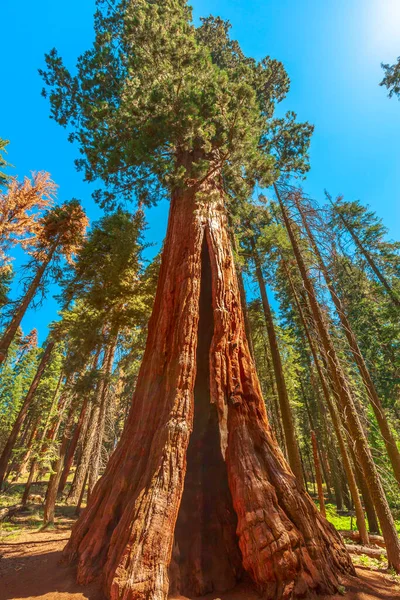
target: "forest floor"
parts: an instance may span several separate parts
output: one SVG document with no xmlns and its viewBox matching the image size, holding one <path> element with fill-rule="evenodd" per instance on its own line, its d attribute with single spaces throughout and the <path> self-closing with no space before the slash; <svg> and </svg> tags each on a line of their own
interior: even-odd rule
<svg viewBox="0 0 400 600">
<path fill-rule="evenodd" d="M 98 583 L 83 587 L 76 584 L 74 568 L 61 564 L 61 553 L 69 537 L 72 525 L 76 519 L 75 508 L 62 505 L 57 506 L 56 517 L 56 527 L 40 531 L 42 508 L 40 503 L 30 505 L 28 510 L 16 514 L 7 522 L 0 524 L 0 600 L 104 600 Z M 375 561 L 361 555 L 353 558 L 357 565 L 357 577 L 344 578 L 342 593 L 328 598 L 332 600 L 400 600 L 400 578 L 388 572 L 385 568 L 385 562 Z M 203 600 L 259 600 L 259 596 L 249 586 L 241 585 L 229 593 L 215 593 L 207 595 Z M 3 495 L 0 499 L 0 505 L 15 503 L 10 495 L 6 503 Z"/>
</svg>

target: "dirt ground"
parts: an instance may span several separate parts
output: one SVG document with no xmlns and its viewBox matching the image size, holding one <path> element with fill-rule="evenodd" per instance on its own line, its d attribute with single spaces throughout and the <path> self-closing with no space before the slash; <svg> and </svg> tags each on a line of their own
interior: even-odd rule
<svg viewBox="0 0 400 600">
<path fill-rule="evenodd" d="M 74 569 L 60 564 L 61 552 L 70 534 L 67 527 L 50 531 L 22 533 L 17 539 L 0 543 L 0 600 L 105 600 L 97 584 L 84 587 L 78 586 L 75 581 Z M 383 572 L 364 569 L 357 569 L 358 578 L 348 578 L 342 582 L 346 589 L 346 594 L 330 597 L 330 600 L 400 600 L 400 585 L 389 575 Z M 248 587 L 241 586 L 226 594 L 210 594 L 206 598 L 210 600 L 256 600 L 260 597 Z"/>
</svg>

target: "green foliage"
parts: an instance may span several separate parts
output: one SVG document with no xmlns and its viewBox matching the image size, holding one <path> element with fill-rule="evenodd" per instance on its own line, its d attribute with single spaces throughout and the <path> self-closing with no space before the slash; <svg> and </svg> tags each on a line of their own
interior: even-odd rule
<svg viewBox="0 0 400 600">
<path fill-rule="evenodd" d="M 7 152 L 6 148 L 9 142 L 0 138 L 0 186 L 5 184 L 6 182 L 7 184 L 8 177 L 3 171 L 3 169 L 9 166 L 4 157 L 4 156 Z"/>
<path fill-rule="evenodd" d="M 0 374 L 0 447 L 2 447 L 6 440 L 9 433 L 36 372 L 40 357 L 41 352 L 35 343 L 24 352 L 24 340 L 19 337 L 11 344 L 6 361 L 2 364 Z"/>
<path fill-rule="evenodd" d="M 385 72 L 385 76 L 379 85 L 387 87 L 388 92 L 388 96 L 391 98 L 394 94 L 400 101 L 400 57 L 398 57 L 397 62 L 391 65 L 389 64 L 380 64 Z"/>
<path fill-rule="evenodd" d="M 86 308 L 90 307 L 102 314 L 104 319 L 115 327 L 124 326 L 126 321 L 140 319 L 143 308 L 143 300 L 141 292 L 140 273 L 142 266 L 142 253 L 144 246 L 142 239 L 142 234 L 144 226 L 144 217 L 142 211 L 138 211 L 133 218 L 128 212 L 118 211 L 105 217 L 93 226 L 87 239 L 80 251 L 65 289 L 64 296 L 67 302 L 73 298 L 84 301 Z"/>
<path fill-rule="evenodd" d="M 94 196 L 103 206 L 114 207 L 119 197 L 130 199 L 135 195 L 140 202 L 151 203 L 181 186 L 191 186 L 220 172 L 226 189 L 232 196 L 249 197 L 256 182 L 270 184 L 284 164 L 277 163 L 277 154 L 293 168 L 302 168 L 300 153 L 308 148 L 311 128 L 294 125 L 294 113 L 289 113 L 285 120 L 271 122 L 275 104 L 285 98 L 290 83 L 282 64 L 268 57 L 259 62 L 244 55 L 238 44 L 229 37 L 229 23 L 209 16 L 197 30 L 192 23 L 191 10 L 185 0 L 113 0 L 109 2 L 98 0 L 95 18 L 95 41 L 93 47 L 78 59 L 77 74 L 72 76 L 55 49 L 46 56 L 47 71 L 41 71 L 50 100 L 52 118 L 70 130 L 70 139 L 77 142 L 84 157 L 76 162 L 89 182 L 100 178 L 107 185 Z M 284 138 L 273 157 L 269 149 L 282 129 Z M 289 148 L 289 130 L 297 137 L 293 149 Z"/>
</svg>

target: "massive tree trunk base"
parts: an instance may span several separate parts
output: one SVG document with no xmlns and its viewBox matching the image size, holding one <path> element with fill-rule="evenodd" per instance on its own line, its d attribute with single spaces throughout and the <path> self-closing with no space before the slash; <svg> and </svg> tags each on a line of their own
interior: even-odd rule
<svg viewBox="0 0 400 600">
<path fill-rule="evenodd" d="M 65 560 L 78 563 L 78 581 L 83 585 L 102 575 L 106 596 L 112 600 L 167 600 L 169 589 L 191 596 L 231 589 L 246 573 L 267 600 L 305 598 L 310 592 L 335 593 L 342 573 L 355 574 L 350 558 L 337 532 L 318 512 L 310 497 L 298 484 L 279 448 L 268 422 L 259 384 L 246 340 L 239 293 L 226 225 L 225 213 L 219 190 L 208 188 L 208 197 L 197 200 L 193 193 L 177 194 L 173 199 L 157 293 L 145 352 L 129 417 L 122 438 L 103 475 L 93 490 L 88 506 L 76 524 L 64 552 Z"/>
</svg>

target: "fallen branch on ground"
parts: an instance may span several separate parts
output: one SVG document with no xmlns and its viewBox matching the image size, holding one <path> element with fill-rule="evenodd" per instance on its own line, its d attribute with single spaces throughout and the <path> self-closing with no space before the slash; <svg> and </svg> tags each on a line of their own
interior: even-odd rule
<svg viewBox="0 0 400 600">
<path fill-rule="evenodd" d="M 350 554 L 361 555 L 365 555 L 371 558 L 379 559 L 382 557 L 387 558 L 387 553 L 385 549 L 377 548 L 372 548 L 368 546 L 353 545 L 349 544 L 345 544 L 346 548 Z"/>
<path fill-rule="evenodd" d="M 2 521 L 15 514 L 23 507 L 22 503 L 21 504 L 11 506 L 0 509 L 0 521 Z"/>
<path fill-rule="evenodd" d="M 343 530 L 338 532 L 343 538 L 353 540 L 351 541 L 360 542 L 360 533 L 357 531 L 351 531 Z M 370 545 L 376 545 L 382 548 L 386 548 L 383 536 L 373 534 L 369 534 Z"/>
</svg>

